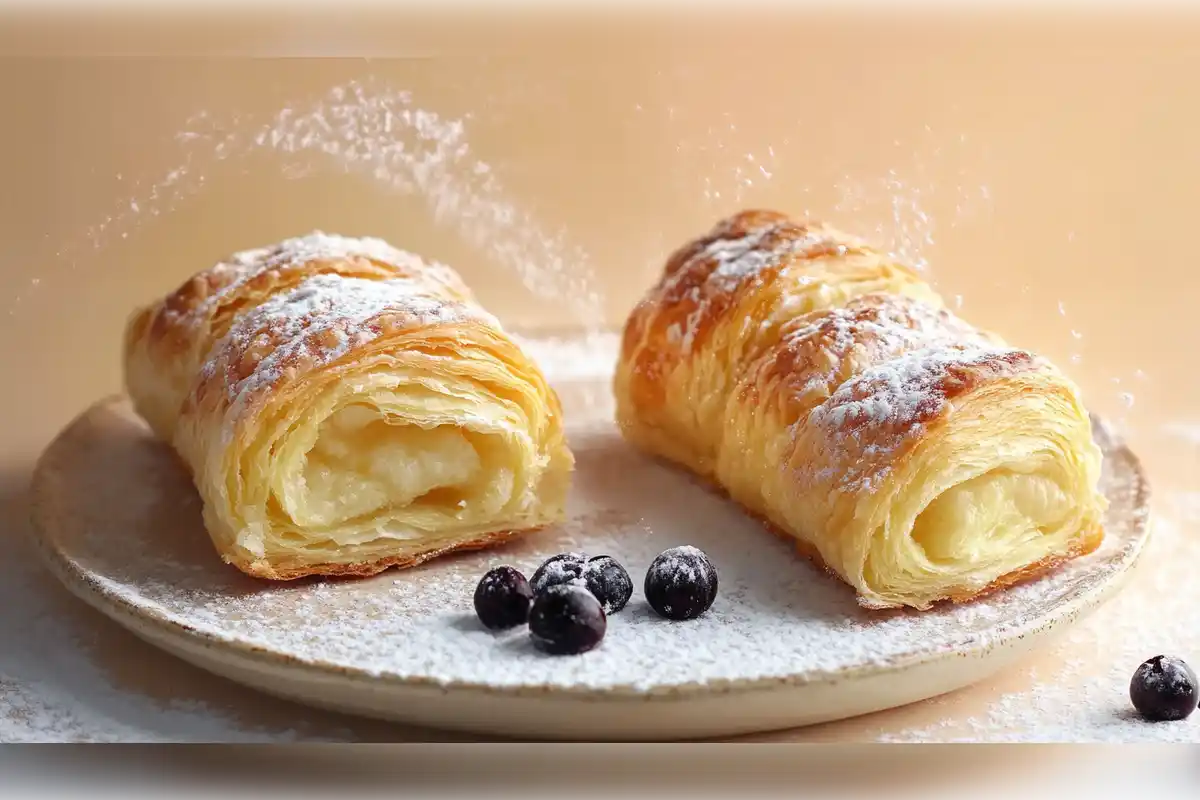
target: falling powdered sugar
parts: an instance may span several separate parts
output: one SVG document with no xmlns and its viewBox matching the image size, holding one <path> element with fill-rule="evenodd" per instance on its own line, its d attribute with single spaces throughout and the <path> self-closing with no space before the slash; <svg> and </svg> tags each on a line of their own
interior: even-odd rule
<svg viewBox="0 0 1200 800">
<path fill-rule="evenodd" d="M 417 105 L 412 94 L 369 79 L 335 86 L 313 103 L 284 107 L 265 120 L 250 117 L 216 118 L 206 113 L 196 113 L 176 136 L 181 162 L 150 183 L 132 181 L 136 193 L 119 201 L 112 214 L 85 230 L 80 241 L 62 243 L 56 254 L 63 263 L 74 264 L 88 247 L 95 250 L 127 235 L 130 228 L 148 219 L 180 210 L 186 199 L 209 187 L 216 164 L 267 151 L 284 158 L 283 173 L 290 178 L 309 177 L 329 165 L 367 178 L 390 191 L 423 199 L 434 224 L 446 226 L 502 268 L 509 269 L 533 294 L 566 304 L 586 328 L 603 328 L 603 303 L 586 252 L 569 243 L 565 230 L 551 231 L 511 200 L 492 166 L 476 157 L 468 137 L 470 116 L 450 117 Z"/>
<path fill-rule="evenodd" d="M 926 139 L 925 143 L 894 141 L 893 146 L 912 150 L 907 162 L 865 179 L 847 174 L 836 186 L 839 197 L 835 210 L 841 215 L 855 219 L 863 230 L 873 227 L 873 236 L 899 259 L 922 271 L 928 271 L 930 267 L 926 254 L 935 244 L 935 215 L 930 211 L 936 205 L 953 203 L 953 212 L 939 212 L 936 218 L 951 229 L 991 207 L 992 195 L 989 185 L 972 183 L 966 164 L 990 161 L 988 149 L 970 141 L 963 133 L 946 135 L 926 124 L 918 139 Z"/>
</svg>

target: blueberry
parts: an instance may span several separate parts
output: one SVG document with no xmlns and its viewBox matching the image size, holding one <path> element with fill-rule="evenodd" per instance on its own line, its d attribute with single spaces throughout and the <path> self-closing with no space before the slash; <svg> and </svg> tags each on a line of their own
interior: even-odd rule
<svg viewBox="0 0 1200 800">
<path fill-rule="evenodd" d="M 1196 673 L 1180 658 L 1158 655 L 1141 664 L 1135 672 L 1130 685 L 1130 698 L 1135 708 L 1144 719 L 1151 721 L 1172 721 L 1185 719 L 1198 708 L 1198 682 Z"/>
<path fill-rule="evenodd" d="M 632 595 L 633 589 L 632 581 L 626 569 L 612 557 L 604 555 L 591 558 L 586 562 L 583 573 L 586 588 L 598 599 L 607 616 L 622 610 Z"/>
<path fill-rule="evenodd" d="M 686 620 L 698 617 L 710 608 L 717 596 L 718 586 L 717 571 L 704 552 L 692 546 L 682 546 L 669 549 L 656 557 L 647 570 L 644 587 L 646 598 L 653 609 L 663 617 L 674 620 Z"/>
<path fill-rule="evenodd" d="M 552 556 L 537 569 L 529 581 L 535 594 L 540 593 L 550 586 L 573 582 L 582 584 L 582 576 L 588 557 L 584 554 L 571 552 Z"/>
<path fill-rule="evenodd" d="M 606 616 L 599 602 L 592 593 L 582 586 L 572 583 L 566 583 L 550 586 L 536 594 L 529 616 L 529 629 L 535 644 L 548 653 L 556 655 L 570 655 L 583 653 L 593 649 L 602 641 L 606 632 L 607 624 Z"/>
<path fill-rule="evenodd" d="M 529 583 L 521 572 L 509 566 L 500 566 L 488 571 L 479 581 L 474 594 L 474 606 L 478 617 L 485 627 L 494 630 L 511 628 L 526 622 L 533 597 L 533 592 Z"/>
</svg>

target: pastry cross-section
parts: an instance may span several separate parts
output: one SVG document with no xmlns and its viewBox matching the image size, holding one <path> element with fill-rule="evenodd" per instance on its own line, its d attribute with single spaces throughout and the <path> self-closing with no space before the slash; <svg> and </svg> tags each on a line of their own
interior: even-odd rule
<svg viewBox="0 0 1200 800">
<path fill-rule="evenodd" d="M 453 269 L 421 259 L 376 239 L 355 239 L 316 233 L 233 255 L 132 316 L 125 337 L 125 383 L 137 409 L 158 436 L 178 450 L 202 498 L 205 524 L 221 557 L 252 575 L 280 580 L 313 575 L 369 575 L 391 566 L 410 566 L 448 552 L 482 547 L 563 519 L 573 459 L 565 440 L 560 402 L 536 364 L 477 301 Z"/>
</svg>

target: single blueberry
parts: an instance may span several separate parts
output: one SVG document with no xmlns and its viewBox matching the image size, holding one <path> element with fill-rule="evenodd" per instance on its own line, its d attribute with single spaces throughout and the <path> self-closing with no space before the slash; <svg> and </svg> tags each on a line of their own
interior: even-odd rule
<svg viewBox="0 0 1200 800">
<path fill-rule="evenodd" d="M 572 552 L 555 555 L 548 559 L 535 571 L 530 581 L 531 587 L 536 595 L 551 586 L 572 582 L 581 583 L 584 569 L 588 560 L 588 555 Z"/>
<path fill-rule="evenodd" d="M 644 589 L 647 601 L 656 612 L 666 618 L 679 621 L 696 618 L 709 609 L 715 600 L 718 590 L 718 576 L 715 568 L 704 552 L 692 546 L 682 546 L 669 549 L 655 558 L 646 572 Z"/>
<path fill-rule="evenodd" d="M 1195 711 L 1200 700 L 1200 690 L 1195 672 L 1180 658 L 1158 655 L 1140 665 L 1133 675 L 1130 686 L 1130 697 L 1133 705 L 1142 717 L 1150 721 L 1173 721 L 1185 719 Z"/>
<path fill-rule="evenodd" d="M 529 625 L 530 633 L 536 645 L 548 653 L 556 655 L 571 655 L 583 653 L 593 649 L 603 640 L 607 627 L 606 616 L 599 602 L 591 592 L 578 584 L 566 583 L 550 586 L 536 594 L 529 615 Z"/>
<path fill-rule="evenodd" d="M 488 571 L 479 581 L 474 594 L 474 606 L 478 617 L 485 627 L 495 630 L 511 628 L 526 622 L 533 597 L 533 592 L 529 583 L 521 572 L 510 566 L 500 566 Z"/>
<path fill-rule="evenodd" d="M 632 581 L 626 569 L 611 556 L 603 555 L 591 558 L 586 562 L 583 573 L 586 588 L 599 600 L 607 616 L 622 610 L 632 596 L 633 588 Z"/>
</svg>

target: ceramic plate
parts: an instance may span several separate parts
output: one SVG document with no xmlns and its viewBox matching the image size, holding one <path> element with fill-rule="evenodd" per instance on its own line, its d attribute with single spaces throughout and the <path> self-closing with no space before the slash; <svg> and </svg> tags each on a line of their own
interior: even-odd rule
<svg viewBox="0 0 1200 800">
<path fill-rule="evenodd" d="M 1001 669 L 1111 596 L 1127 577 L 1147 537 L 1147 487 L 1137 458 L 1100 424 L 1096 434 L 1106 456 L 1102 486 L 1110 501 L 1106 540 L 1100 550 L 1041 579 L 964 605 L 923 612 L 863 612 L 846 586 L 818 571 L 736 507 L 679 471 L 628 448 L 612 425 L 608 377 L 574 346 L 542 342 L 539 356 L 562 395 L 578 465 L 567 523 L 490 551 L 454 556 L 368 579 L 264 583 L 249 578 L 218 560 L 201 523 L 199 498 L 173 453 L 154 439 L 123 397 L 99 401 L 68 426 L 45 452 L 34 479 L 35 521 L 48 562 L 70 590 L 140 636 L 200 667 L 276 695 L 320 707 L 429 726 L 516 737 L 591 739 L 671 739 L 724 736 L 818 723 L 893 707 L 964 687 Z M 471 606 L 477 579 L 492 566 L 509 563 L 530 574 L 547 556 L 569 550 L 613 555 L 627 567 L 637 587 L 629 606 L 611 617 L 603 645 L 582 657 L 550 657 L 533 648 L 524 630 L 492 635 L 478 624 Z M 720 595 L 708 614 L 679 624 L 660 619 L 645 605 L 640 587 L 646 568 L 656 553 L 680 543 L 704 548 L 720 571 Z"/>
</svg>

